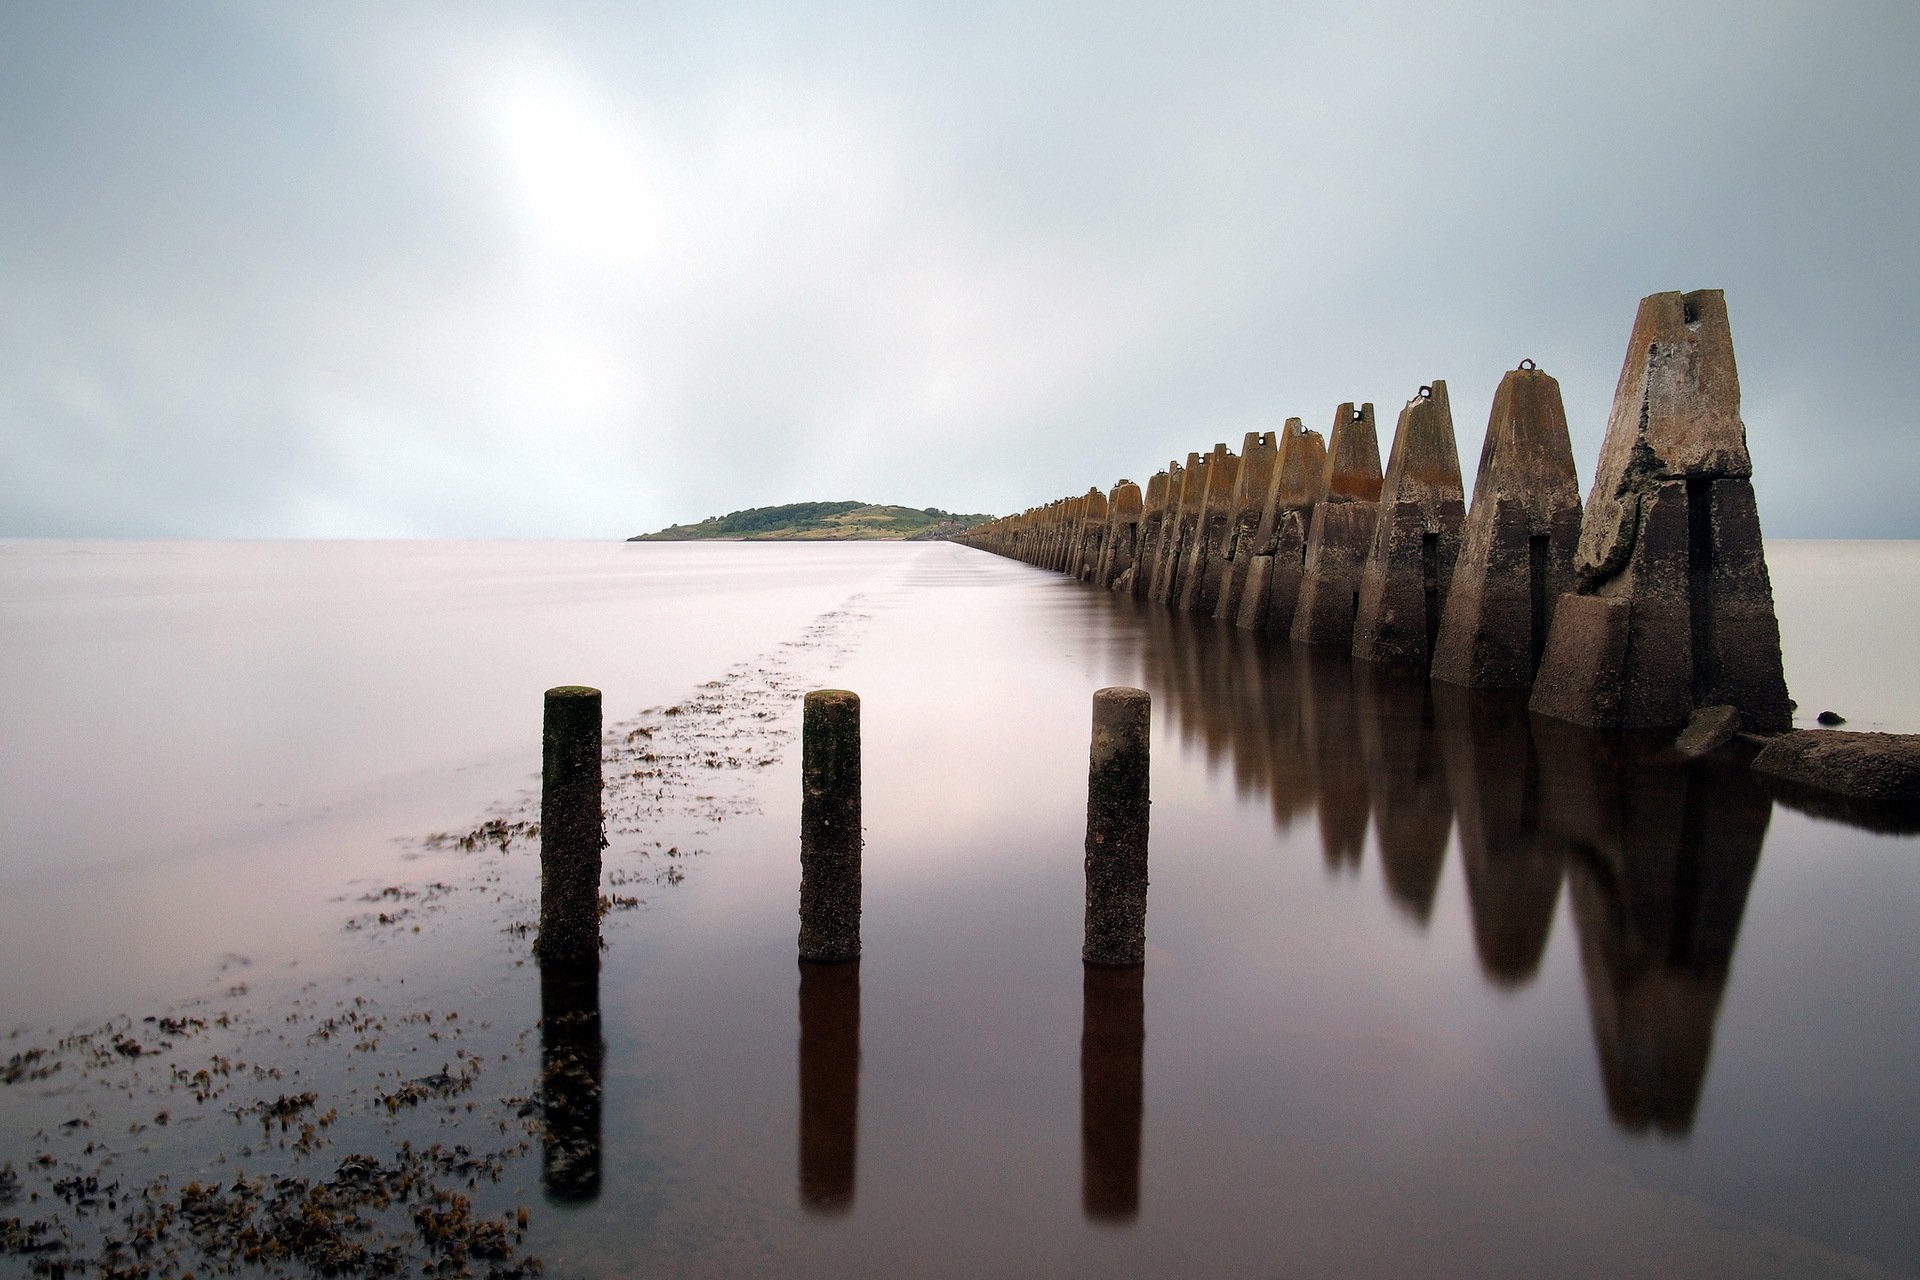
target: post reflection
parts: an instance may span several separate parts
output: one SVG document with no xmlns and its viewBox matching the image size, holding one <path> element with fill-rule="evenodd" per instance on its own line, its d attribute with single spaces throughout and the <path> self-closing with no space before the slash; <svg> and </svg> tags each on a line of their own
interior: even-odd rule
<svg viewBox="0 0 1920 1280">
<path fill-rule="evenodd" d="M 855 1192 L 860 1042 L 860 993 L 859 960 L 831 963 L 799 962 L 799 1190 L 802 1207 L 816 1214 L 842 1214 L 851 1210 Z"/>
<path fill-rule="evenodd" d="M 1691 1130 L 1708 1067 L 1717 1017 L 1748 895 L 1771 816 L 1771 801 L 1742 762 L 1713 757 L 1685 765 L 1672 760 L 1654 743 L 1538 721 L 1534 727 L 1550 804 L 1549 821 L 1569 842 L 1568 882 L 1595 1041 L 1611 1116 L 1623 1129 L 1683 1135 Z"/>
<path fill-rule="evenodd" d="M 1423 926 L 1429 922 L 1446 855 L 1453 815 L 1434 719 L 1431 686 L 1427 680 L 1398 674 L 1357 661 L 1352 664 L 1357 703 L 1358 735 L 1373 809 L 1375 829 L 1385 883 L 1393 900 Z"/>
<path fill-rule="evenodd" d="M 1436 728 L 1458 826 L 1465 883 L 1477 956 L 1483 973 L 1496 987 L 1519 988 L 1533 981 L 1545 952 L 1563 879 L 1564 842 L 1548 833 L 1543 826 L 1540 772 L 1524 696 L 1473 691 L 1438 682 L 1432 686 Z"/>
<path fill-rule="evenodd" d="M 1564 884 L 1577 939 L 1597 1054 L 1611 1116 L 1622 1129 L 1683 1135 L 1690 1130 L 1705 1080 L 1722 993 L 1771 814 L 1771 801 L 1744 761 L 1725 753 L 1688 764 L 1653 742 L 1530 718 L 1524 698 L 1408 679 L 1351 661 L 1345 653 L 1212 626 L 1160 609 L 1142 618 L 1145 682 L 1173 718 L 1168 730 L 1227 764 L 1242 798 L 1268 797 L 1278 829 L 1314 813 L 1329 868 L 1358 868 L 1370 823 L 1380 852 L 1384 885 L 1395 905 L 1429 923 L 1456 819 L 1474 947 L 1482 976 L 1496 988 L 1524 989 L 1541 971 Z"/>
<path fill-rule="evenodd" d="M 1360 749 L 1359 714 L 1354 685 L 1354 665 L 1344 653 L 1322 647 L 1293 646 L 1290 653 L 1300 682 L 1305 755 L 1314 776 L 1323 855 L 1328 868 L 1359 869 L 1372 803 L 1369 780 Z"/>
<path fill-rule="evenodd" d="M 601 1185 L 602 1092 L 604 1055 L 599 998 L 599 962 L 597 956 L 576 962 L 546 962 L 541 967 L 541 1039 L 543 1143 L 543 1186 L 549 1198 L 562 1203 L 585 1203 L 598 1198 Z"/>
<path fill-rule="evenodd" d="M 1138 1215 L 1143 1104 L 1144 966 L 1108 967 L 1085 964 L 1083 982 L 1083 1032 L 1081 1046 L 1082 1206 L 1088 1220 L 1110 1223 L 1132 1222 Z"/>
</svg>

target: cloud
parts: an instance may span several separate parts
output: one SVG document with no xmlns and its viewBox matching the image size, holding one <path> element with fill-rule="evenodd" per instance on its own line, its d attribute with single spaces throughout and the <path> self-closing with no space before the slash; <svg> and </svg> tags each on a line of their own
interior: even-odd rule
<svg viewBox="0 0 1920 1280">
<path fill-rule="evenodd" d="M 549 5 L 132 6 L 111 10 L 29 2 L 0 17 L 0 291 L 0 421 L 0 531 L 9 534 L 615 536 L 748 505 L 837 496 L 1003 512 L 1111 481 L 1296 414 L 1320 428 L 1344 398 L 1397 406 L 1420 382 L 1448 378 L 1469 459 L 1499 373 L 1528 356 L 1562 379 L 1584 474 L 1595 455 L 1636 300 L 1660 288 L 1727 288 L 1769 533 L 1920 535 L 1899 477 L 1918 461 L 1896 373 L 1908 364 L 1920 255 L 1905 232 L 1916 186 L 1915 85 L 1900 63 L 1920 24 L 1910 5 L 1861 4 L 1840 22 L 1822 7 L 1630 4 L 1562 12 L 1500 5 L 991 6 Z"/>
</svg>

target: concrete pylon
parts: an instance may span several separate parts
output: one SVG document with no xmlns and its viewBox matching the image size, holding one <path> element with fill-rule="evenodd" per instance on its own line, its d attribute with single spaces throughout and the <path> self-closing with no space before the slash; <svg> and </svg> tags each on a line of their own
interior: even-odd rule
<svg viewBox="0 0 1920 1280">
<path fill-rule="evenodd" d="M 1108 523 L 1108 497 L 1096 488 L 1089 488 L 1086 494 L 1076 501 L 1079 507 L 1079 518 L 1074 538 L 1074 548 L 1067 570 L 1071 575 L 1083 581 L 1091 581 L 1105 541 Z"/>
<path fill-rule="evenodd" d="M 1359 608 L 1361 571 L 1373 541 L 1382 481 L 1372 403 L 1340 405 L 1329 438 L 1322 488 L 1327 496 L 1314 507 L 1298 601 L 1290 635 L 1298 643 L 1351 646 L 1354 620 Z"/>
<path fill-rule="evenodd" d="M 1132 561 L 1124 568 L 1116 568 L 1108 585 L 1117 593 L 1137 597 L 1142 593 L 1141 585 L 1164 519 L 1169 480 L 1168 472 L 1160 471 L 1151 476 L 1142 496 L 1142 508 L 1134 539 Z"/>
<path fill-rule="evenodd" d="M 1362 571 L 1359 604 L 1354 624 L 1353 653 L 1356 660 L 1424 669 L 1430 664 L 1467 514 L 1446 384 L 1437 379 L 1402 408 L 1380 497 L 1374 539 Z"/>
<path fill-rule="evenodd" d="M 1171 602 L 1182 611 L 1211 617 L 1217 604 L 1221 566 L 1231 528 L 1234 492 L 1237 487 L 1241 458 L 1220 442 L 1207 457 L 1207 481 L 1194 522 L 1192 541 L 1185 554 L 1178 581 L 1178 592 Z"/>
<path fill-rule="evenodd" d="M 1108 588 L 1114 586 L 1116 580 L 1130 569 L 1134 561 L 1144 505 L 1141 488 L 1130 480 L 1121 479 L 1108 495 L 1108 522 L 1101 549 L 1091 580 L 1097 587 Z"/>
<path fill-rule="evenodd" d="M 1165 541 L 1175 520 L 1180 493 L 1185 483 L 1185 468 L 1179 461 L 1170 461 L 1165 471 L 1156 474 L 1149 487 L 1146 514 L 1143 520 L 1143 536 L 1129 593 L 1138 598 L 1150 598 Z M 1154 505 L 1156 483 L 1160 488 L 1158 505 Z"/>
<path fill-rule="evenodd" d="M 1278 452 L 1278 434 L 1250 432 L 1244 436 L 1240 461 L 1228 509 L 1228 523 L 1225 542 L 1206 570 L 1213 581 L 1209 591 L 1215 601 L 1213 613 L 1216 620 L 1230 623 L 1236 620 L 1247 576 L 1247 566 L 1258 546 L 1254 540 L 1263 515 Z"/>
<path fill-rule="evenodd" d="M 1327 449 L 1319 433 L 1305 430 L 1300 419 L 1291 417 L 1285 424 L 1260 522 L 1253 536 L 1255 554 L 1250 558 L 1235 625 L 1252 630 L 1268 630 L 1283 634 L 1290 632 L 1303 576 L 1314 507 L 1326 497 Z"/>
<path fill-rule="evenodd" d="M 1459 556 L 1445 606 L 1431 674 L 1435 680 L 1469 687 L 1522 689 L 1529 687 L 1544 650 L 1552 603 L 1574 585 L 1572 566 L 1582 510 L 1562 399 L 1557 381 L 1527 361 L 1504 375 L 1494 397 Z"/>
<path fill-rule="evenodd" d="M 1653 294 L 1641 301 L 1582 524 L 1574 565 L 1578 585 L 1556 607 L 1530 706 L 1540 714 L 1592 727 L 1676 729 L 1700 706 L 1732 705 L 1747 728 L 1764 731 L 1789 729 L 1793 705 L 1784 682 L 1778 630 L 1753 491 L 1730 329 L 1721 291 Z"/>
<path fill-rule="evenodd" d="M 1148 596 L 1158 604 L 1169 604 L 1177 599 L 1179 571 L 1186 549 L 1190 545 L 1207 484 L 1210 456 L 1189 452 L 1165 526 Z"/>
</svg>

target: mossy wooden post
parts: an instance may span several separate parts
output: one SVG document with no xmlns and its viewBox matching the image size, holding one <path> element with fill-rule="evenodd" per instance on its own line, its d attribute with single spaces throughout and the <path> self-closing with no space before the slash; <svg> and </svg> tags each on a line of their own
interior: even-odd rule
<svg viewBox="0 0 1920 1280">
<path fill-rule="evenodd" d="M 799 959 L 818 962 L 850 961 L 859 958 L 862 881 L 860 701 L 856 694 L 842 690 L 817 690 L 806 694 L 803 713 L 800 924 Z"/>
<path fill-rule="evenodd" d="M 1085 856 L 1086 904 L 1083 959 L 1089 964 L 1119 966 L 1143 964 L 1148 880 L 1150 694 L 1137 688 L 1115 687 L 1096 691 L 1093 701 Z"/>
<path fill-rule="evenodd" d="M 598 955 L 600 937 L 598 902 L 603 828 L 601 752 L 602 698 L 600 690 L 581 686 L 560 686 L 545 692 L 541 822 L 541 911 L 536 953 L 542 961 L 576 962 Z"/>
</svg>

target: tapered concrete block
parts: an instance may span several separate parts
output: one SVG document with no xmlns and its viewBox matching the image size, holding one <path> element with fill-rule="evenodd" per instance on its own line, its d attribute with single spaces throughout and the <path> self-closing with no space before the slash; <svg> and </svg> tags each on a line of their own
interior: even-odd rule
<svg viewBox="0 0 1920 1280">
<path fill-rule="evenodd" d="M 1375 538 L 1382 481 L 1372 405 L 1341 405 L 1329 438 L 1320 490 L 1327 496 L 1314 507 L 1290 637 L 1301 643 L 1352 647 L 1354 621 L 1359 611 L 1362 570 Z M 1276 602 L 1280 561 L 1276 559 Z"/>
<path fill-rule="evenodd" d="M 1284 425 L 1261 516 L 1251 540 L 1256 558 L 1248 564 L 1248 582 L 1233 621 L 1242 628 L 1287 634 L 1291 628 L 1305 565 L 1313 508 L 1326 497 L 1327 451 L 1320 433 L 1307 431 L 1295 417 Z M 1254 563 L 1265 560 L 1258 583 L 1254 577 Z M 1352 406 L 1344 406 L 1340 420 L 1353 418 Z"/>
<path fill-rule="evenodd" d="M 1222 570 L 1233 519 L 1233 498 L 1236 490 L 1241 459 L 1222 444 L 1217 444 L 1207 458 L 1207 482 L 1193 526 L 1193 537 L 1180 573 L 1178 593 L 1172 602 L 1181 611 L 1211 617 L 1216 610 Z"/>
<path fill-rule="evenodd" d="M 1431 659 L 1458 553 L 1466 512 L 1446 384 L 1438 379 L 1402 408 L 1381 493 L 1373 543 L 1363 568 L 1352 654 L 1361 661 L 1425 670 Z"/>
<path fill-rule="evenodd" d="M 1108 498 L 1108 524 L 1091 581 L 1098 587 L 1111 588 L 1117 579 L 1131 568 L 1135 557 L 1144 507 L 1142 490 L 1130 480 L 1122 479 L 1111 491 Z"/>
<path fill-rule="evenodd" d="M 1377 502 L 1325 502 L 1316 508 L 1290 637 L 1300 643 L 1351 648 L 1354 624 L 1359 611 L 1362 570 L 1374 538 L 1379 508 Z"/>
<path fill-rule="evenodd" d="M 1167 468 L 1152 477 L 1146 494 L 1140 542 L 1127 593 L 1142 599 L 1151 598 L 1153 584 L 1169 529 L 1175 522 L 1175 511 L 1180 493 L 1185 483 L 1185 468 L 1178 461 L 1170 461 Z"/>
<path fill-rule="evenodd" d="M 1208 570 L 1212 581 L 1208 590 L 1214 600 L 1213 615 L 1217 621 L 1232 623 L 1237 620 L 1251 561 L 1259 548 L 1256 540 L 1279 451 L 1278 434 L 1249 432 L 1244 437 L 1241 457 L 1229 506 L 1229 518 L 1225 541 Z"/>
<path fill-rule="evenodd" d="M 1532 690 L 1531 707 L 1542 714 L 1588 726 L 1612 726 L 1619 723 L 1621 695 L 1619 673 L 1624 666 L 1629 635 L 1629 601 L 1612 598 L 1569 594 L 1562 597 L 1556 609 L 1540 671 Z"/>
<path fill-rule="evenodd" d="M 1078 502 L 1078 513 L 1073 539 L 1073 548 L 1066 571 L 1082 581 L 1091 581 L 1101 557 L 1109 525 L 1109 505 L 1107 495 L 1091 487 Z"/>
<path fill-rule="evenodd" d="M 1432 668 L 1433 679 L 1466 687 L 1520 689 L 1529 688 L 1545 649 L 1553 603 L 1574 586 L 1573 561 L 1582 508 L 1559 383 L 1527 362 L 1505 375 L 1496 391 L 1454 575 L 1446 601 Z"/>
<path fill-rule="evenodd" d="M 1149 590 L 1149 599 L 1164 605 L 1172 604 L 1178 597 L 1180 568 L 1193 539 L 1209 478 L 1211 454 L 1189 453 L 1181 474 L 1177 494 L 1172 500 Z"/>
<path fill-rule="evenodd" d="M 1750 481 L 1751 471 L 1727 315 L 1720 291 L 1651 295 L 1641 303 L 1583 520 L 1575 561 L 1576 595 L 1620 602 L 1628 635 L 1613 669 L 1577 671 L 1560 664 L 1606 657 L 1587 644 L 1548 642 L 1532 702 L 1535 712 L 1594 727 L 1678 730 L 1699 706 L 1731 704 L 1749 728 L 1765 731 L 1789 728 L 1793 706 L 1783 679 L 1777 625 Z M 1610 717 L 1602 719 L 1602 700 L 1580 694 L 1601 682 L 1618 686 Z M 1556 611 L 1551 631 L 1559 630 L 1567 596 Z M 1570 625 L 1585 625 L 1591 613 L 1570 615 Z"/>
</svg>

